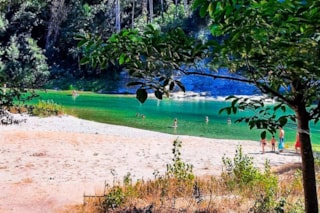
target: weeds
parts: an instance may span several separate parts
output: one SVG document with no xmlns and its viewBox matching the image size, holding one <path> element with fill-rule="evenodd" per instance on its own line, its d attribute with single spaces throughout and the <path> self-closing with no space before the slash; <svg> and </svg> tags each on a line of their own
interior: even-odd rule
<svg viewBox="0 0 320 213">
<path fill-rule="evenodd" d="M 155 212 L 159 213 L 166 212 L 231 212 L 278 213 L 287 212 L 298 213 L 303 212 L 302 189 L 302 185 L 301 171 L 297 169 L 293 176 L 287 176 L 291 180 L 279 179 L 275 174 L 271 172 L 270 164 L 267 160 L 262 171 L 254 167 L 253 159 L 243 153 L 241 146 L 237 148 L 234 158 L 223 157 L 222 161 L 226 171 L 219 177 L 215 177 L 199 178 L 195 177 L 192 171 L 193 167 L 182 160 L 180 149 L 182 145 L 181 141 L 175 140 L 173 144 L 173 155 L 172 164 L 167 165 L 167 171 L 163 176 L 158 171 L 154 171 L 154 180 L 132 182 L 130 173 L 124 176 L 122 185 L 114 181 L 114 185 L 105 192 L 104 200 L 101 207 L 94 206 L 94 211 L 83 207 L 80 212 Z M 90 204 L 86 206 L 90 209 Z"/>
<path fill-rule="evenodd" d="M 193 169 L 193 165 L 189 164 L 186 163 L 182 161 L 181 156 L 180 148 L 182 147 L 182 142 L 177 139 L 173 142 L 173 147 L 172 152 L 174 156 L 172 160 L 173 162 L 173 164 L 167 164 L 167 175 L 171 178 L 175 178 L 179 180 L 188 180 L 192 181 L 194 178 Z"/>
<path fill-rule="evenodd" d="M 45 117 L 53 115 L 60 115 L 64 114 L 64 111 L 61 105 L 54 103 L 54 101 L 53 100 L 49 100 L 45 101 L 44 100 L 40 100 L 36 105 L 33 105 L 29 107 L 29 113 L 32 115 L 43 117 Z"/>
<path fill-rule="evenodd" d="M 105 199 L 102 204 L 104 209 L 108 209 L 110 208 L 114 209 L 118 207 L 122 204 L 124 203 L 125 199 L 125 194 L 120 186 L 114 186 L 116 187 L 112 187 L 110 191 L 105 195 Z"/>
</svg>

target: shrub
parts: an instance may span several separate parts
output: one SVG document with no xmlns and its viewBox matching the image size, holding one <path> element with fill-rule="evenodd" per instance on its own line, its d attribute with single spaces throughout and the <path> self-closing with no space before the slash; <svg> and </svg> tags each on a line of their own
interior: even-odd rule
<svg viewBox="0 0 320 213">
<path fill-rule="evenodd" d="M 115 186 L 111 188 L 111 190 L 103 197 L 105 198 L 103 204 L 103 208 L 107 210 L 111 208 L 114 209 L 118 207 L 125 202 L 125 195 L 122 188 L 119 186 Z"/>
<path fill-rule="evenodd" d="M 175 179 L 182 180 L 193 180 L 194 178 L 193 169 L 193 165 L 189 164 L 186 163 L 182 161 L 181 156 L 180 148 L 182 147 L 182 142 L 177 139 L 173 142 L 173 147 L 172 152 L 174 156 L 172 160 L 173 162 L 173 164 L 167 164 L 167 175 L 170 177 L 177 178 Z"/>
<path fill-rule="evenodd" d="M 45 101 L 46 100 L 40 100 L 38 103 L 38 104 L 31 106 L 29 111 L 30 111 L 31 116 L 32 115 L 45 117 L 53 115 L 62 115 L 64 112 L 63 108 L 61 105 L 54 103 L 54 101 L 53 100 L 49 100 Z"/>
<path fill-rule="evenodd" d="M 271 173 L 270 165 L 268 161 L 265 162 L 264 171 L 263 173 L 255 167 L 253 163 L 253 158 L 243 154 L 242 147 L 238 145 L 234 159 L 223 157 L 223 163 L 226 168 L 227 173 L 224 173 L 223 175 L 225 182 L 229 189 L 233 190 L 235 188 L 239 189 L 242 193 L 249 192 L 248 196 L 256 196 L 254 204 L 250 211 L 255 212 L 273 212 L 275 208 L 276 204 L 276 195 L 278 183 L 277 177 Z"/>
<path fill-rule="evenodd" d="M 226 180 L 226 184 L 230 187 L 231 190 L 234 186 L 245 187 L 246 187 L 255 180 L 256 180 L 259 174 L 258 169 L 254 167 L 253 160 L 253 158 L 243 154 L 242 147 L 238 145 L 235 155 L 233 159 L 224 156 L 222 159 L 224 167 L 225 167 L 226 171 L 224 174 L 223 172 L 223 176 Z"/>
</svg>

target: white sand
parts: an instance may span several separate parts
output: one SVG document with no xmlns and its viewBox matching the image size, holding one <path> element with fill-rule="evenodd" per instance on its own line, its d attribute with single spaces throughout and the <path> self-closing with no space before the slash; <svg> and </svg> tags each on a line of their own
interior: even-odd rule
<svg viewBox="0 0 320 213">
<path fill-rule="evenodd" d="M 266 159 L 270 160 L 271 167 L 289 163 L 300 162 L 301 158 L 291 150 L 281 154 L 270 153 L 271 147 L 267 145 L 265 154 L 261 154 L 261 148 L 258 142 L 252 141 L 212 139 L 197 137 L 171 135 L 119 126 L 104 124 L 83 120 L 70 116 L 39 118 L 34 117 L 28 118 L 27 122 L 19 125 L 9 126 L 0 126 L 0 213 L 17 212 L 29 213 L 56 212 L 64 206 L 82 203 L 84 193 L 92 195 L 103 191 L 104 181 L 111 184 L 114 179 L 121 180 L 129 171 L 133 180 L 142 179 L 152 179 L 154 171 L 158 170 L 163 175 L 166 169 L 166 164 L 171 163 L 172 157 L 172 143 L 178 136 L 182 143 L 182 158 L 186 163 L 193 164 L 195 175 L 217 175 L 222 172 L 222 156 L 233 157 L 237 146 L 242 145 L 244 153 L 253 156 L 256 166 L 262 167 Z M 112 175 L 111 171 L 115 171 L 116 175 Z"/>
</svg>

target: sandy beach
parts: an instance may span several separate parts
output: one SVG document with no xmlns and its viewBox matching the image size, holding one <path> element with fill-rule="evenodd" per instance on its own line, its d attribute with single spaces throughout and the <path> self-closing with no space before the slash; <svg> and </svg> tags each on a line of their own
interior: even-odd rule
<svg viewBox="0 0 320 213">
<path fill-rule="evenodd" d="M 166 169 L 166 164 L 171 163 L 172 157 L 172 142 L 178 138 L 183 142 L 181 150 L 183 161 L 193 165 L 195 174 L 199 176 L 204 175 L 219 175 L 222 170 L 222 156 L 233 157 L 238 144 L 242 146 L 244 153 L 253 157 L 256 166 L 262 167 L 268 158 L 272 167 L 301 161 L 300 156 L 291 151 L 287 150 L 283 153 L 279 154 L 272 153 L 270 143 L 266 147 L 266 153 L 262 155 L 259 141 L 212 139 L 197 137 L 172 135 L 120 126 L 111 125 L 88 121 L 69 116 L 44 118 L 27 117 L 27 121 L 18 125 L 8 126 L 0 125 L 0 213 L 17 212 L 29 213 L 59 212 L 67 205 L 81 204 L 83 200 L 83 194 L 92 195 L 103 191 L 105 181 L 111 184 L 115 180 L 121 180 L 129 171 L 133 180 L 142 179 L 153 179 L 153 171 L 159 171 L 162 175 Z"/>
</svg>

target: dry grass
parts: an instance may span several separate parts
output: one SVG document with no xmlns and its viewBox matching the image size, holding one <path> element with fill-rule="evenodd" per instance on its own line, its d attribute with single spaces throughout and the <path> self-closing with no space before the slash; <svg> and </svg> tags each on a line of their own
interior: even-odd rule
<svg viewBox="0 0 320 213">
<path fill-rule="evenodd" d="M 69 208 L 66 212 L 83 213 L 92 213 L 109 212 L 145 212 L 149 210 L 160 213 L 165 212 L 212 212 L 216 213 L 223 212 L 249 212 L 257 201 L 262 197 L 259 196 L 265 194 L 264 187 L 258 184 L 251 187 L 230 190 L 227 186 L 226 182 L 222 177 L 203 177 L 192 180 L 183 181 L 172 178 L 158 177 L 151 181 L 141 181 L 135 184 L 125 183 L 120 187 L 124 200 L 117 208 L 108 208 L 102 204 L 104 200 L 92 199 L 83 205 L 74 206 Z M 285 206 L 286 210 L 295 210 L 295 212 L 302 212 L 303 198 L 303 191 L 301 171 L 301 164 L 291 164 L 282 166 L 273 170 L 273 174 L 277 176 L 277 189 L 274 198 L 275 205 L 279 204 L 281 199 L 285 199 Z M 106 195 L 111 192 L 112 187 L 106 191 Z"/>
</svg>

